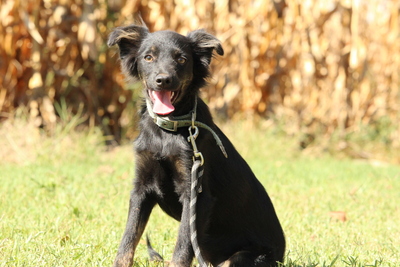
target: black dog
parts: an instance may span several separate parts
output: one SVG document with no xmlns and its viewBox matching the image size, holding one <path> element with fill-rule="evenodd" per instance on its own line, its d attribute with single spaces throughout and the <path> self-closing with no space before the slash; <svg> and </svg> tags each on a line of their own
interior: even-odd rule
<svg viewBox="0 0 400 267">
<path fill-rule="evenodd" d="M 192 263 L 194 256 L 189 227 L 189 208 L 191 184 L 190 178 L 193 161 L 193 146 L 187 139 L 189 134 L 187 122 L 196 113 L 196 123 L 202 123 L 196 143 L 204 159 L 204 173 L 201 183 L 202 192 L 198 196 L 196 209 L 197 215 L 197 238 L 201 253 L 205 261 L 213 266 L 274 266 L 283 261 L 285 246 L 284 235 L 270 198 L 245 161 L 238 153 L 228 139 L 214 123 L 207 106 L 199 97 L 199 89 L 206 85 L 206 80 L 209 76 L 209 66 L 214 52 L 223 56 L 223 50 L 218 39 L 202 30 L 193 31 L 186 36 L 170 31 L 161 31 L 150 33 L 146 26 L 132 25 L 126 27 L 116 28 L 109 37 L 108 46 L 118 44 L 122 68 L 126 76 L 139 80 L 143 83 L 145 99 L 140 115 L 140 134 L 135 142 L 136 160 L 136 177 L 131 194 L 127 225 L 113 266 L 132 266 L 135 249 L 141 237 L 153 207 L 157 204 L 169 215 L 180 222 L 178 238 L 170 266 L 188 267 Z M 221 142 L 226 151 L 221 151 L 215 141 Z"/>
</svg>

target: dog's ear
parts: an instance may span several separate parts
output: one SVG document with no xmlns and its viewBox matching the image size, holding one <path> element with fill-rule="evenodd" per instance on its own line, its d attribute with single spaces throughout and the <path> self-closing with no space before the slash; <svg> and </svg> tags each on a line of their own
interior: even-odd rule
<svg viewBox="0 0 400 267">
<path fill-rule="evenodd" d="M 137 25 L 133 25 L 122 27 L 117 28 L 110 34 L 108 42 L 108 46 L 118 45 L 119 49 L 119 55 L 121 60 L 121 64 L 122 70 L 126 77 L 129 78 L 137 79 L 139 74 L 137 67 L 137 58 L 139 49 L 141 45 L 142 41 L 149 33 L 148 28 L 143 24 L 145 26 Z"/>
<path fill-rule="evenodd" d="M 206 31 L 202 29 L 200 30 L 196 30 L 188 33 L 187 38 L 189 38 L 191 42 L 194 53 L 199 56 L 202 63 L 207 68 L 211 62 L 211 60 L 214 55 L 214 50 L 218 55 L 223 55 L 224 53 L 221 43 L 216 37 L 206 32 Z"/>
<path fill-rule="evenodd" d="M 131 26 L 120 27 L 116 28 L 110 35 L 108 41 L 108 46 L 118 45 L 121 60 L 125 59 L 126 55 L 133 54 L 134 57 L 140 47 L 141 42 L 143 39 L 149 32 L 148 28 L 144 25 L 129 25 Z"/>
</svg>

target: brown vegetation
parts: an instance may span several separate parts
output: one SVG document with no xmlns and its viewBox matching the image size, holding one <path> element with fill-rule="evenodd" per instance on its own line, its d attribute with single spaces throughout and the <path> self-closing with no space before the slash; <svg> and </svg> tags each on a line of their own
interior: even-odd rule
<svg viewBox="0 0 400 267">
<path fill-rule="evenodd" d="M 102 125 L 105 131 L 119 139 L 121 126 L 125 124 L 124 111 L 133 94 L 119 72 L 115 50 L 105 47 L 107 36 L 113 27 L 132 23 L 139 12 L 151 30 L 172 29 L 184 34 L 191 30 L 204 28 L 216 35 L 222 41 L 226 54 L 214 62 L 215 71 L 209 87 L 203 94 L 209 101 L 211 107 L 220 114 L 230 117 L 239 112 L 256 113 L 284 122 L 286 131 L 291 133 L 302 132 L 312 137 L 317 134 L 331 135 L 335 132 L 342 134 L 361 131 L 364 125 L 374 126 L 379 131 L 383 127 L 389 127 L 388 142 L 393 146 L 399 146 L 400 134 L 400 90 L 400 32 L 399 5 L 397 0 L 344 0 L 340 1 L 310 0 L 306 1 L 286 0 L 197 0 L 162 1 L 108 0 L 38 0 L 34 1 L 2 0 L 0 15 L 0 109 L 3 118 L 22 104 L 30 107 L 30 116 L 38 125 L 52 127 L 57 119 L 54 103 L 64 100 L 73 112 L 83 112 L 90 124 Z"/>
</svg>

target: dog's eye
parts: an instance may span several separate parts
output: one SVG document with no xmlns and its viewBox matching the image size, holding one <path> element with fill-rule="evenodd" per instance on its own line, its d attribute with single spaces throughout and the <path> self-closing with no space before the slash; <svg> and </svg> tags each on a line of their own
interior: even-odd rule
<svg viewBox="0 0 400 267">
<path fill-rule="evenodd" d="M 151 55 L 147 55 L 143 58 L 148 62 L 152 62 L 153 61 L 153 57 Z"/>
<path fill-rule="evenodd" d="M 179 57 L 177 60 L 178 63 L 180 64 L 184 64 L 186 62 L 186 58 L 182 57 Z"/>
</svg>

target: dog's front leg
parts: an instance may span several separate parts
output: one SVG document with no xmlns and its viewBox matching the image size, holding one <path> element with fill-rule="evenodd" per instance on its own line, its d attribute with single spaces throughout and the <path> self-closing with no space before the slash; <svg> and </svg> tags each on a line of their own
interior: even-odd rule
<svg viewBox="0 0 400 267">
<path fill-rule="evenodd" d="M 125 267 L 132 266 L 133 264 L 134 253 L 137 245 L 142 235 L 149 218 L 151 212 L 156 202 L 145 195 L 137 193 L 134 188 L 131 193 L 129 209 L 128 217 L 125 231 L 120 244 L 116 258 L 114 262 L 114 267 Z"/>
<path fill-rule="evenodd" d="M 191 243 L 190 234 L 190 208 L 189 204 L 191 199 L 189 197 L 184 200 L 181 218 L 177 242 L 174 251 L 172 260 L 169 267 L 188 267 L 191 265 L 194 255 Z"/>
</svg>

